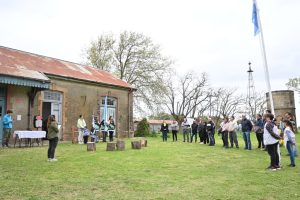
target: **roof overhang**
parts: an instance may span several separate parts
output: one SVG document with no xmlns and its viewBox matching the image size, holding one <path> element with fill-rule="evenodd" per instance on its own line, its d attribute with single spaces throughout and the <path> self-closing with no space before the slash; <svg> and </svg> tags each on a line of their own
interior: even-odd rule
<svg viewBox="0 0 300 200">
<path fill-rule="evenodd" d="M 43 89 L 50 89 L 50 80 L 45 80 L 31 79 L 26 77 L 3 75 L 5 74 L 0 74 L 0 83 L 4 84 L 15 85 L 30 87 L 38 88 Z M 45 76 L 44 74 L 43 76 Z"/>
</svg>

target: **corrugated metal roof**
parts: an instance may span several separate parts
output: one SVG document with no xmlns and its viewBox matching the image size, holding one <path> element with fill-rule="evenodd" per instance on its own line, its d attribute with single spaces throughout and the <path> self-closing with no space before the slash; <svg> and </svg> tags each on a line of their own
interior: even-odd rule
<svg viewBox="0 0 300 200">
<path fill-rule="evenodd" d="M 0 74 L 4 74 L 13 76 L 30 78 L 33 79 L 42 80 L 48 77 L 42 76 L 44 72 L 44 74 L 57 75 L 62 76 L 68 78 L 72 78 L 111 85 L 120 87 L 129 88 L 133 88 L 131 85 L 124 81 L 115 77 L 115 76 L 108 72 L 91 67 L 87 66 L 57 59 L 30 53 L 1 46 L 0 47 Z"/>
</svg>

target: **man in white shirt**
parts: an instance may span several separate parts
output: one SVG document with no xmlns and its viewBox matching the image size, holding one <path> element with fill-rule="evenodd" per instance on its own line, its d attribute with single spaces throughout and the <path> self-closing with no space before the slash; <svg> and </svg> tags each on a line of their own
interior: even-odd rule
<svg viewBox="0 0 300 200">
<path fill-rule="evenodd" d="M 84 130 L 86 127 L 86 123 L 82 115 L 79 115 L 79 118 L 77 122 L 78 134 L 79 132 L 78 137 L 78 142 L 79 144 L 83 144 L 83 138 Z"/>
</svg>

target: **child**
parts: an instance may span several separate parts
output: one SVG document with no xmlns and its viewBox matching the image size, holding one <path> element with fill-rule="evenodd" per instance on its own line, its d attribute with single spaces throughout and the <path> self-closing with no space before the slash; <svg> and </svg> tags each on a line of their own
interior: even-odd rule
<svg viewBox="0 0 300 200">
<path fill-rule="evenodd" d="M 286 120 L 285 123 L 285 127 L 286 127 L 284 131 L 284 139 L 286 143 L 286 147 L 288 151 L 290 157 L 291 163 L 289 166 L 291 167 L 295 167 L 295 155 L 296 143 L 295 136 L 292 123 L 288 120 Z"/>
</svg>

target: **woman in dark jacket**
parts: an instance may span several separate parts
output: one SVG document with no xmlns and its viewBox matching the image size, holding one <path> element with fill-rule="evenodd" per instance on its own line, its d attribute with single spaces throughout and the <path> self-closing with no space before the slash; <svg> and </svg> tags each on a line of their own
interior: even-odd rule
<svg viewBox="0 0 300 200">
<path fill-rule="evenodd" d="M 49 141 L 48 156 L 48 161 L 57 161 L 57 159 L 53 156 L 55 155 L 55 151 L 58 141 L 58 134 L 59 130 L 58 129 L 58 125 L 55 119 L 55 117 L 54 115 L 50 115 L 48 118 L 47 129 L 48 129 L 48 133 L 47 137 Z"/>
<path fill-rule="evenodd" d="M 161 126 L 161 130 L 162 134 L 163 142 L 166 141 L 167 141 L 167 134 L 169 131 L 167 122 L 166 124 L 164 120 Z"/>
<path fill-rule="evenodd" d="M 263 140 L 264 122 L 263 124 L 262 116 L 259 114 L 257 114 L 256 119 L 255 127 L 254 128 L 256 135 L 258 143 L 258 148 L 261 148 L 261 146 L 263 150 L 265 147 Z"/>
</svg>

